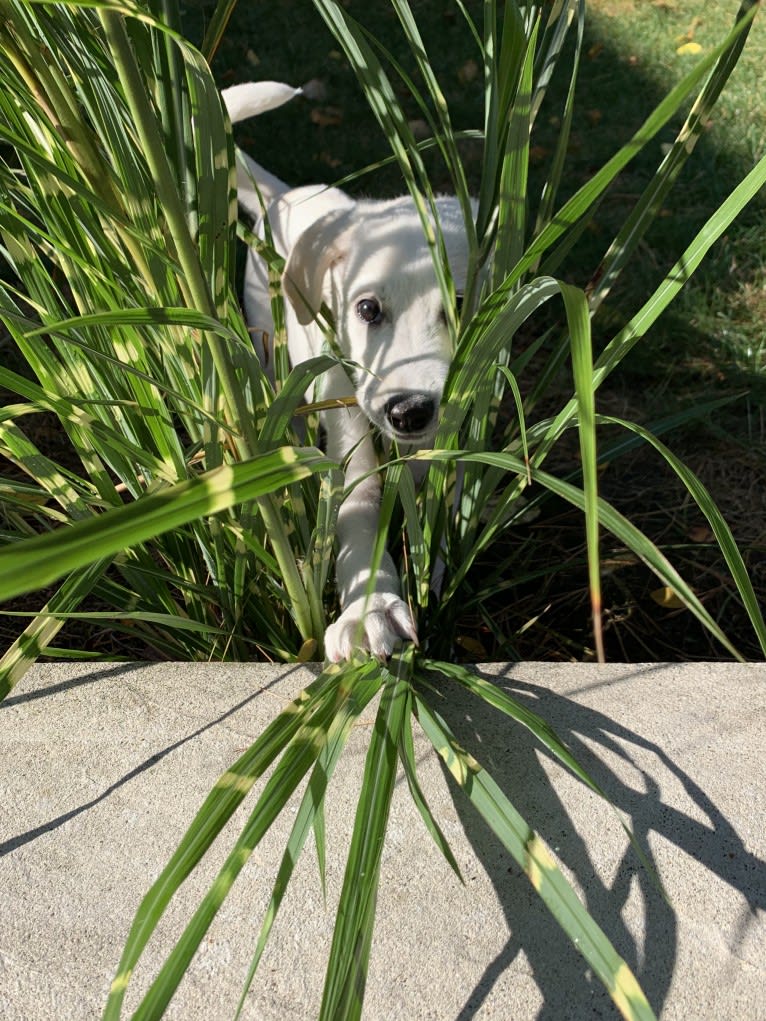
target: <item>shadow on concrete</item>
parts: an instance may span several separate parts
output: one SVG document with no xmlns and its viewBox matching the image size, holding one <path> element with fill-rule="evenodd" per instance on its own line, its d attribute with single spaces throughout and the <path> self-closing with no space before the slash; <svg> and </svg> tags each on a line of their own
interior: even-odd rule
<svg viewBox="0 0 766 1021">
<path fill-rule="evenodd" d="M 578 835 L 574 822 L 542 768 L 538 756 L 543 749 L 529 731 L 509 720 L 498 727 L 498 711 L 452 688 L 439 709 L 460 743 L 479 758 L 518 810 L 553 849 L 560 863 L 572 871 L 584 888 L 587 909 L 634 972 L 658 1017 L 670 990 L 678 944 L 678 924 L 673 910 L 627 840 L 622 858 L 612 871 L 615 880 L 608 886 L 594 869 L 593 847 Z M 540 686 L 515 680 L 511 674 L 486 678 L 548 722 L 628 822 L 643 853 L 653 865 L 648 843 L 649 834 L 657 834 L 697 861 L 747 899 L 750 911 L 742 926 L 759 910 L 766 910 L 766 864 L 750 853 L 726 816 L 706 794 L 658 745 L 600 712 Z M 504 971 L 522 952 L 545 1001 L 535 1021 L 582 1021 L 593 1018 L 619 1019 L 620 1015 L 605 990 L 534 891 L 531 884 L 465 797 L 455 792 L 455 806 L 469 840 L 493 884 L 511 934 L 501 953 L 493 960 L 467 998 L 455 1021 L 472 1021 Z M 673 776 L 707 820 L 704 824 L 664 802 L 657 774 Z M 621 917 L 634 883 L 640 887 L 644 915 L 643 942 L 639 945 Z M 600 757 L 601 752 L 623 760 L 643 782 L 643 791 L 628 786 Z M 634 758 L 633 749 L 645 762 L 647 752 L 656 760 L 657 770 L 642 768 Z"/>
<path fill-rule="evenodd" d="M 107 787 L 95 797 L 27 831 L 0 842 L 0 858 L 52 831 L 104 801 L 121 788 L 190 742 L 224 722 L 246 707 L 266 691 L 282 683 L 292 670 L 288 668 L 283 675 L 275 675 L 273 681 L 260 685 L 247 696 L 216 717 L 146 759 Z M 80 686 L 142 671 L 147 664 L 133 663 L 111 669 L 94 671 L 93 666 L 89 668 L 90 672 L 63 682 L 6 699 L 0 708 L 0 712 L 7 707 L 64 692 Z M 292 669 L 305 669 L 301 666 Z"/>
<path fill-rule="evenodd" d="M 94 667 L 92 663 L 83 663 L 81 675 L 41 688 L 10 695 L 0 703 L 0 712 L 10 708 L 43 699 L 87 685 L 96 684 L 121 676 L 140 671 L 145 668 L 145 664 L 132 662 L 109 668 Z"/>
</svg>

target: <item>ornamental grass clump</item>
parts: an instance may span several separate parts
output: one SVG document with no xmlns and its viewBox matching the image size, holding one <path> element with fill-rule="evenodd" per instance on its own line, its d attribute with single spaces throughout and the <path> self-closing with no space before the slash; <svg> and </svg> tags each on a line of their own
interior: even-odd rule
<svg viewBox="0 0 766 1021">
<path fill-rule="evenodd" d="M 331 559 L 343 471 L 319 450 L 316 408 L 303 406 L 307 389 L 335 360 L 334 350 L 292 371 L 286 361 L 276 253 L 237 223 L 232 137 L 208 63 L 234 4 L 219 3 L 200 53 L 183 36 L 176 4 L 42 4 L 0 0 L 0 238 L 7 269 L 0 284 L 0 312 L 12 355 L 0 369 L 0 384 L 11 397 L 0 414 L 0 600 L 43 591 L 40 607 L 0 662 L 0 695 L 5 695 L 39 655 L 57 655 L 56 634 L 67 619 L 104 615 L 167 659 L 320 660 L 325 622 L 334 611 Z M 457 132 L 409 3 L 391 0 L 418 72 L 415 81 L 340 3 L 314 0 L 356 74 L 421 216 L 447 310 L 455 307 L 423 150 L 437 148 L 464 212 L 471 267 L 460 313 L 449 313 L 455 349 L 434 450 L 406 456 L 391 450 L 384 475 L 377 555 L 388 542 L 400 560 L 404 590 L 417 620 L 421 646 L 406 645 L 386 664 L 364 656 L 326 669 L 259 737 L 212 790 L 170 862 L 144 899 L 129 935 L 103 1017 L 119 1018 L 132 973 L 167 906 L 246 795 L 254 800 L 251 813 L 175 948 L 145 990 L 134 1018 L 160 1018 L 235 878 L 280 811 L 297 796 L 298 810 L 242 995 L 246 996 L 297 859 L 312 831 L 324 861 L 323 801 L 352 727 L 366 708 L 377 703 L 319 1017 L 359 1018 L 373 932 L 381 852 L 394 785 L 400 769 L 439 851 L 455 861 L 419 787 L 412 728 L 420 728 L 452 776 L 522 869 L 628 1019 L 654 1016 L 634 977 L 585 910 L 544 845 L 471 751 L 461 748 L 437 707 L 444 693 L 461 689 L 532 732 L 546 751 L 596 789 L 548 725 L 501 690 L 453 662 L 452 638 L 467 606 L 494 627 L 486 600 L 514 567 L 508 559 L 484 577 L 472 570 L 525 510 L 527 493 L 552 493 L 582 511 L 595 650 L 602 653 L 599 536 L 606 529 L 646 564 L 734 657 L 738 650 L 664 553 L 598 494 L 599 429 L 606 424 L 651 447 L 677 474 L 710 524 L 764 652 L 766 629 L 741 555 L 712 498 L 685 465 L 646 427 L 598 414 L 596 391 L 680 291 L 708 251 L 766 180 L 762 159 L 713 214 L 634 317 L 596 355 L 591 340 L 592 321 L 669 194 L 742 50 L 756 6 L 746 1 L 730 35 L 697 62 L 626 144 L 569 199 L 559 202 L 585 21 L 585 0 L 542 5 L 484 2 L 478 22 L 458 3 L 474 41 L 484 83 L 484 109 L 471 137 L 484 147 L 475 217 Z M 691 101 L 691 112 L 584 290 L 559 274 L 616 175 Z M 276 381 L 270 382 L 254 354 L 234 290 L 237 233 L 259 248 L 273 271 Z M 569 83 L 559 114 L 560 134 L 541 191 L 530 187 L 530 138 L 556 64 Z M 544 464 L 558 442 L 575 433 L 582 469 L 578 478 L 561 478 Z M 417 142 L 397 98 L 400 79 L 415 98 L 433 137 Z M 45 449 L 32 426 L 41 415 L 56 425 L 56 449 Z M 566 367 L 572 386 L 551 412 L 552 385 Z M 519 379 L 534 358 L 535 384 L 524 391 Z M 426 461 L 425 480 L 415 487 L 411 461 Z M 523 328 L 535 339 L 517 348 L 513 340 Z"/>
</svg>

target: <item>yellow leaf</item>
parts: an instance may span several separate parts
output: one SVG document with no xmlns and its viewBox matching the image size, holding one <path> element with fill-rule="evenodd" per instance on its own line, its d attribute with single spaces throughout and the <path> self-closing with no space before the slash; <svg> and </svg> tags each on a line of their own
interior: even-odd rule
<svg viewBox="0 0 766 1021">
<path fill-rule="evenodd" d="M 302 663 L 312 661 L 314 658 L 318 647 L 316 639 L 310 638 L 304 641 L 297 655 L 297 661 Z"/>
<path fill-rule="evenodd" d="M 676 49 L 676 53 L 683 56 L 688 55 L 695 55 L 701 53 L 703 48 L 699 43 L 690 41 L 683 44 Z"/>
<path fill-rule="evenodd" d="M 713 531 L 708 527 L 704 525 L 698 525 L 691 528 L 687 534 L 691 542 L 698 543 L 709 543 L 713 541 L 715 537 Z"/>
<path fill-rule="evenodd" d="M 659 605 L 668 609 L 681 609 L 685 608 L 685 604 L 671 587 L 667 586 L 653 591 L 650 594 L 652 599 Z"/>
<path fill-rule="evenodd" d="M 466 635 L 458 635 L 455 640 L 456 644 L 470 654 L 477 656 L 483 659 L 487 658 L 487 652 L 481 641 Z"/>
</svg>

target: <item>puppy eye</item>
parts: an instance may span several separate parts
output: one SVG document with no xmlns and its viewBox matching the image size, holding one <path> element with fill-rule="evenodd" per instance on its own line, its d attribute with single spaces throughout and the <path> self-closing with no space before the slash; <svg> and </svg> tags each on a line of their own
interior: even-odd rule
<svg viewBox="0 0 766 1021">
<path fill-rule="evenodd" d="M 380 322 L 382 318 L 382 312 L 380 304 L 376 299 L 370 298 L 364 298 L 357 303 L 356 308 L 356 313 L 362 321 L 370 325 L 374 325 Z"/>
</svg>

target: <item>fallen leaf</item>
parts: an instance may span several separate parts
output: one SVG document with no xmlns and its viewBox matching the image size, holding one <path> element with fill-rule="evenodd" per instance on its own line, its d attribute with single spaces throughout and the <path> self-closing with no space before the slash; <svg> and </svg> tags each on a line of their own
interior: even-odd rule
<svg viewBox="0 0 766 1021">
<path fill-rule="evenodd" d="M 487 651 L 481 642 L 471 637 L 464 635 L 459 635 L 455 640 L 456 644 L 470 654 L 478 657 L 481 659 L 486 659 Z"/>
<path fill-rule="evenodd" d="M 682 56 L 699 54 L 703 48 L 699 43 L 690 41 L 683 44 L 676 49 L 676 53 Z"/>
<path fill-rule="evenodd" d="M 715 537 L 711 529 L 705 525 L 699 525 L 691 528 L 687 534 L 690 541 L 697 543 L 709 543 L 713 541 Z"/>
<path fill-rule="evenodd" d="M 310 118 L 313 123 L 321 127 L 338 126 L 343 123 L 343 112 L 340 108 L 328 106 L 326 107 L 318 107 L 311 110 L 310 114 Z"/>
<path fill-rule="evenodd" d="M 414 119 L 409 121 L 408 120 L 408 125 L 415 139 L 419 141 L 430 137 L 432 133 L 428 123 L 423 119 Z"/>
<path fill-rule="evenodd" d="M 457 72 L 458 81 L 464 85 L 471 83 L 476 79 L 479 73 L 479 65 L 474 59 L 468 59 Z"/>
<path fill-rule="evenodd" d="M 685 604 L 671 587 L 667 586 L 654 590 L 650 594 L 652 599 L 659 605 L 667 609 L 681 609 L 685 608 Z"/>
</svg>

